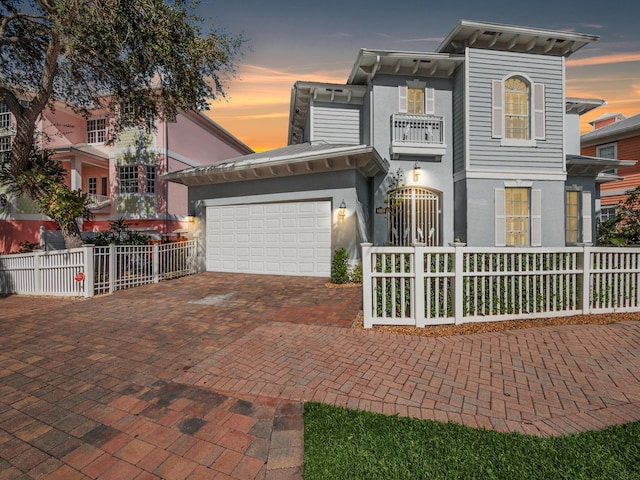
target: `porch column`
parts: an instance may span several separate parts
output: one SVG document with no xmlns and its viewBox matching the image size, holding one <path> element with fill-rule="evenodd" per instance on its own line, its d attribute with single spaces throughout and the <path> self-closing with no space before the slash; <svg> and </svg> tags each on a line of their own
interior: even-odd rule
<svg viewBox="0 0 640 480">
<path fill-rule="evenodd" d="M 72 190 L 82 189 L 82 163 L 78 160 L 76 158 L 72 158 L 70 162 L 70 186 Z"/>
</svg>

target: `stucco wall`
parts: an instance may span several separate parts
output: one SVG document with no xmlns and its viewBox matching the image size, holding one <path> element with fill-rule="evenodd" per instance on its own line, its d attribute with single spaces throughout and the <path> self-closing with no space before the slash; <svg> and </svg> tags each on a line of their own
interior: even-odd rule
<svg viewBox="0 0 640 480">
<path fill-rule="evenodd" d="M 488 247 L 495 246 L 495 188 L 505 188 L 505 181 L 501 180 L 477 179 L 467 179 L 466 183 L 467 203 L 466 221 L 467 225 L 467 235 L 465 239 L 469 246 Z M 531 189 L 542 189 L 542 247 L 559 247 L 565 245 L 565 225 L 564 212 L 565 190 L 563 182 L 551 181 L 532 181 Z"/>
<path fill-rule="evenodd" d="M 400 170 L 406 186 L 414 185 L 428 188 L 441 194 L 442 239 L 444 245 L 453 240 L 453 221 L 454 203 L 452 174 L 453 168 L 453 130 L 452 91 L 453 81 L 450 79 L 416 78 L 425 82 L 427 88 L 435 88 L 435 105 L 434 114 L 444 116 L 445 142 L 447 146 L 446 154 L 439 156 L 403 155 L 396 159 L 390 158 L 391 128 L 391 116 L 399 111 L 399 97 L 398 86 L 415 79 L 412 77 L 379 75 L 374 79 L 372 97 L 372 109 L 374 116 L 372 144 L 381 155 L 390 161 L 389 174 L 376 176 L 373 187 L 374 192 L 372 208 L 384 207 L 392 175 Z M 373 214 L 373 243 L 384 244 L 387 240 L 387 215 Z M 416 162 L 421 166 L 420 178 L 415 182 L 413 178 L 413 169 Z"/>
</svg>

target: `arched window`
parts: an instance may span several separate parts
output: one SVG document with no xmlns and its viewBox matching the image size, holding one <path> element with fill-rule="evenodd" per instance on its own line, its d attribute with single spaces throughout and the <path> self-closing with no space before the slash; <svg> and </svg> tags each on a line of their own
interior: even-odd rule
<svg viewBox="0 0 640 480">
<path fill-rule="evenodd" d="M 524 75 L 515 74 L 506 77 L 502 80 L 493 80 L 491 105 L 492 111 L 492 128 L 491 132 L 492 138 L 501 138 L 504 145 L 536 146 L 536 140 L 546 140 L 545 85 L 540 83 L 534 83 Z"/>
<path fill-rule="evenodd" d="M 441 217 L 440 198 L 438 194 L 425 188 L 417 187 L 402 187 L 389 192 L 388 229 L 388 242 L 393 245 L 404 246 L 409 246 L 415 243 L 424 243 L 428 246 L 439 246 L 441 242 Z"/>
<path fill-rule="evenodd" d="M 505 81 L 504 85 L 505 103 L 505 138 L 511 139 L 530 140 L 530 86 L 526 81 L 519 77 L 511 77 Z"/>
</svg>

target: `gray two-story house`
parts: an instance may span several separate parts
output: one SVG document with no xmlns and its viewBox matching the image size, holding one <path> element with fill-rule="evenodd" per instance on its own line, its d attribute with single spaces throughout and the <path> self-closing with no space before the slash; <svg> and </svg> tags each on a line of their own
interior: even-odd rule
<svg viewBox="0 0 640 480">
<path fill-rule="evenodd" d="M 207 270 L 237 272 L 329 276 L 333 251 L 343 247 L 357 260 L 360 242 L 409 246 L 417 242 L 438 247 L 458 239 L 472 246 L 566 246 L 594 241 L 594 208 L 602 171 L 613 168 L 616 161 L 579 156 L 579 115 L 603 103 L 598 100 L 567 98 L 565 92 L 565 58 L 595 40 L 597 36 L 477 22 L 461 21 L 433 53 L 361 49 L 345 84 L 298 82 L 292 88 L 288 146 L 174 173 L 165 178 L 188 185 L 190 209 L 197 219 L 191 230 L 204 246 Z"/>
</svg>

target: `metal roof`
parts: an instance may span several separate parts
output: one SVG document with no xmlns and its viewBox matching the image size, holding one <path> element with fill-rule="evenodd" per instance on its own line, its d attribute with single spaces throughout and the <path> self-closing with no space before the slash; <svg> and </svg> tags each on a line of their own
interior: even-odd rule
<svg viewBox="0 0 640 480">
<path fill-rule="evenodd" d="M 291 145 L 277 149 L 246 155 L 214 164 L 200 166 L 161 175 L 161 179 L 189 185 L 210 184 L 238 181 L 246 181 L 285 176 L 298 175 L 350 169 L 358 169 L 364 176 L 371 177 L 380 172 L 386 172 L 389 168 L 389 162 L 381 157 L 373 147 L 365 145 L 330 144 L 323 142 L 314 142 Z"/>
<path fill-rule="evenodd" d="M 461 20 L 435 51 L 441 53 L 463 53 L 466 47 L 514 52 L 538 54 L 567 57 L 584 46 L 598 40 L 600 36 L 577 33 L 491 23 L 465 20 Z"/>
<path fill-rule="evenodd" d="M 589 146 L 632 136 L 640 135 L 640 113 L 623 120 L 620 120 L 587 133 L 581 136 L 581 146 Z"/>
</svg>

